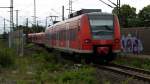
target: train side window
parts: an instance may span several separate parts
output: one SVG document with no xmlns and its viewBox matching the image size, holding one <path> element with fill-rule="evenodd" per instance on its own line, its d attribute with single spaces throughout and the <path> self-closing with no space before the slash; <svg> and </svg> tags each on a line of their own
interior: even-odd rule
<svg viewBox="0 0 150 84">
<path fill-rule="evenodd" d="M 65 30 L 63 30 L 63 34 L 62 37 L 63 35 L 63 40 L 65 40 Z"/>
<path fill-rule="evenodd" d="M 77 28 L 75 28 L 74 31 L 74 40 L 76 40 L 77 34 Z"/>
<path fill-rule="evenodd" d="M 61 39 L 62 41 L 63 39 L 63 30 L 61 30 L 61 35 L 60 33 Z"/>
<path fill-rule="evenodd" d="M 64 30 L 62 30 L 62 40 L 64 40 Z"/>
<path fill-rule="evenodd" d="M 64 30 L 64 40 L 66 40 L 66 30 Z"/>
<path fill-rule="evenodd" d="M 71 32 L 71 40 L 74 40 L 74 29 L 72 29 Z"/>
<path fill-rule="evenodd" d="M 63 39 L 63 31 L 61 29 L 61 34 L 60 35 L 62 41 Z"/>
<path fill-rule="evenodd" d="M 59 40 L 61 40 L 61 31 L 59 31 L 59 35 L 57 36 L 59 36 Z"/>
<path fill-rule="evenodd" d="M 75 31 L 74 35 L 75 33 L 74 37 L 75 35 L 74 40 L 76 40 L 78 29 L 79 28 L 75 28 L 74 33 Z"/>
<path fill-rule="evenodd" d="M 52 32 L 51 37 L 52 35 L 52 40 L 54 40 L 54 34 Z"/>
<path fill-rule="evenodd" d="M 55 31 L 54 36 L 54 40 L 56 40 L 56 35 L 57 35 Z"/>
<path fill-rule="evenodd" d="M 70 29 L 69 32 L 70 33 L 69 40 L 75 40 L 76 36 L 76 29 Z"/>
<path fill-rule="evenodd" d="M 52 37 L 53 35 L 53 40 L 55 40 L 55 36 L 53 31 Z"/>
<path fill-rule="evenodd" d="M 59 40 L 61 40 L 61 29 L 59 32 Z"/>
<path fill-rule="evenodd" d="M 51 40 L 51 36 L 49 32 L 47 35 L 48 40 Z"/>
<path fill-rule="evenodd" d="M 63 40 L 63 30 L 61 30 L 61 40 Z"/>
<path fill-rule="evenodd" d="M 58 32 L 56 32 L 56 40 L 58 40 Z"/>
<path fill-rule="evenodd" d="M 78 23 L 77 26 L 78 24 L 77 28 L 78 26 L 78 31 L 80 31 L 80 27 L 81 25 L 80 18 L 77 23 Z"/>
<path fill-rule="evenodd" d="M 68 35 L 68 31 L 66 29 L 65 31 L 65 40 L 68 40 L 68 36 L 66 35 Z"/>
<path fill-rule="evenodd" d="M 73 29 L 71 29 L 69 30 L 70 34 L 70 39 L 68 40 L 73 40 Z"/>
</svg>

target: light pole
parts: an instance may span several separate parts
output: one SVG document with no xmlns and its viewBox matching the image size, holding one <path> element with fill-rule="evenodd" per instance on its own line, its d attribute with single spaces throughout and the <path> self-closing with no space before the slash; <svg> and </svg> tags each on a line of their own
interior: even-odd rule
<svg viewBox="0 0 150 84">
<path fill-rule="evenodd" d="M 18 28 L 18 14 L 19 10 L 15 10 L 16 12 L 16 28 Z"/>
<path fill-rule="evenodd" d="M 47 26 L 47 21 L 48 17 L 47 15 L 45 22 L 45 29 Z"/>
<path fill-rule="evenodd" d="M 6 32 L 5 28 L 6 30 L 5 23 L 5 17 L 4 19 L 4 35 Z"/>
<path fill-rule="evenodd" d="M 14 27 L 13 20 L 13 0 L 11 0 L 10 3 L 10 27 L 9 40 L 9 48 L 13 47 L 12 46 L 12 44 L 13 40 L 12 35 L 11 35 Z"/>
<path fill-rule="evenodd" d="M 38 22 L 36 21 L 38 17 L 32 16 L 30 17 L 33 17 L 33 24 L 31 25 L 36 26 L 38 25 L 36 23 Z"/>
<path fill-rule="evenodd" d="M 36 25 L 36 0 L 34 0 L 34 15 L 33 20 L 34 18 L 33 22 L 34 20 L 34 25 Z"/>
<path fill-rule="evenodd" d="M 72 0 L 69 0 L 69 14 L 73 13 L 72 12 Z"/>
<path fill-rule="evenodd" d="M 64 6 L 62 6 L 62 20 L 64 20 L 64 15 L 65 9 L 64 11 Z"/>
</svg>

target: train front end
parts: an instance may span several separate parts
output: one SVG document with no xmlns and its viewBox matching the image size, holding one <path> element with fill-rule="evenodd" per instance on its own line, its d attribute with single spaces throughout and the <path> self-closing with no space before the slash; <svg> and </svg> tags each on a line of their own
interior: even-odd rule
<svg viewBox="0 0 150 84">
<path fill-rule="evenodd" d="M 85 39 L 88 38 L 88 40 L 84 42 L 89 43 L 89 46 L 88 47 L 84 47 L 90 50 L 91 49 L 94 55 L 92 55 L 92 59 L 94 59 L 94 61 L 103 62 L 108 62 L 112 61 L 116 56 L 118 52 L 119 53 L 121 48 L 120 41 L 120 29 L 118 20 L 117 16 L 116 16 L 112 14 L 102 13 L 88 13 L 86 17 L 87 17 L 89 23 L 85 23 L 89 25 L 90 26 L 86 28 L 89 28 L 90 32 L 90 38 L 85 36 Z"/>
</svg>

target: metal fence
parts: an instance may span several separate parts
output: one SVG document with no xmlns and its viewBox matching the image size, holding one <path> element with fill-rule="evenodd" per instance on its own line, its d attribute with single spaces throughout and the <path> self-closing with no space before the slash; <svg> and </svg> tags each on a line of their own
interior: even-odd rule
<svg viewBox="0 0 150 84">
<path fill-rule="evenodd" d="M 23 56 L 24 52 L 24 37 L 23 30 L 18 30 L 14 31 L 8 34 L 11 34 L 9 35 L 11 38 L 11 44 L 12 48 L 16 51 L 17 55 L 22 56 Z"/>
</svg>

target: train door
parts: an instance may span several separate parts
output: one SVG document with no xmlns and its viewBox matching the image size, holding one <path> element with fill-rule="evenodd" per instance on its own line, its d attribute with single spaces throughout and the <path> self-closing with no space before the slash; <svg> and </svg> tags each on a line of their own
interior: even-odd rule
<svg viewBox="0 0 150 84">
<path fill-rule="evenodd" d="M 69 23 L 66 23 L 66 48 L 69 48 L 69 42 L 70 44 L 69 39 L 70 38 L 69 31 Z"/>
</svg>

